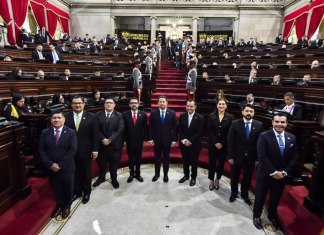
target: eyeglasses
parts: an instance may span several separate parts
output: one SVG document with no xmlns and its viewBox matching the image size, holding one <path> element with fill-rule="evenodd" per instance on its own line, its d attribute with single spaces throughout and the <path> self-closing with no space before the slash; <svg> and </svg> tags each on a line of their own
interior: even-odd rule
<svg viewBox="0 0 324 235">
<path fill-rule="evenodd" d="M 130 102 L 130 104 L 138 104 L 138 102 Z"/>
</svg>

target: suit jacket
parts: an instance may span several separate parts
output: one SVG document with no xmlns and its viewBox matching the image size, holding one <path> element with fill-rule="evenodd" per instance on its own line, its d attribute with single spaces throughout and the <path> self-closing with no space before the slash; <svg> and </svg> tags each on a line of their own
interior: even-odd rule
<svg viewBox="0 0 324 235">
<path fill-rule="evenodd" d="M 225 114 L 221 122 L 219 119 L 218 114 L 217 112 L 214 112 L 209 115 L 208 124 L 209 144 L 213 146 L 217 143 L 221 143 L 224 149 L 225 147 L 226 149 L 227 137 L 231 124 L 234 119 L 233 115 L 226 113 Z"/>
<path fill-rule="evenodd" d="M 252 79 L 251 83 L 249 83 L 250 77 L 247 79 L 247 83 L 251 84 L 257 84 L 259 79 L 260 78 L 252 78 Z"/>
<path fill-rule="evenodd" d="M 35 61 L 40 59 L 38 52 L 35 50 L 36 51 L 32 51 L 32 60 L 34 60 Z M 41 52 L 43 56 L 44 60 L 45 58 L 45 57 L 43 53 Z"/>
<path fill-rule="evenodd" d="M 176 141 L 177 139 L 177 126 L 176 113 L 172 110 L 170 109 L 166 109 L 165 116 L 164 124 L 162 124 L 160 114 L 160 109 L 156 109 L 151 112 L 149 124 L 149 140 L 153 140 L 155 145 L 161 146 L 162 145 L 171 145 L 171 143 Z"/>
<path fill-rule="evenodd" d="M 295 106 L 291 115 L 294 120 L 298 120 L 302 119 L 302 106 L 295 103 Z M 280 109 L 282 110 L 286 105 L 287 104 L 283 104 L 279 106 L 279 110 Z"/>
<path fill-rule="evenodd" d="M 251 126 L 249 138 L 246 137 L 245 124 L 243 118 L 233 121 L 228 134 L 227 139 L 227 149 L 228 159 L 233 159 L 240 164 L 247 158 L 248 164 L 252 164 L 256 161 L 257 157 L 257 142 L 260 134 L 263 130 L 263 124 L 257 120 L 253 119 Z"/>
<path fill-rule="evenodd" d="M 52 62 L 53 64 L 54 60 L 53 55 L 51 51 L 47 53 L 47 58 L 51 64 Z M 60 61 L 64 60 L 63 59 L 62 55 L 57 49 L 56 52 Z"/>
<path fill-rule="evenodd" d="M 54 128 L 50 127 L 42 131 L 39 144 L 39 150 L 40 158 L 44 164 L 45 167 L 48 172 L 53 173 L 50 169 L 53 163 L 57 163 L 61 169 L 59 170 L 63 172 L 68 172 L 75 171 L 75 166 L 74 159 L 77 152 L 77 139 L 75 131 L 71 129 L 64 125 L 58 143 L 56 146 L 56 139 L 54 133 Z"/>
<path fill-rule="evenodd" d="M 196 112 L 195 112 L 193 116 L 189 128 L 188 125 L 188 114 L 187 112 L 180 114 L 178 127 L 179 135 L 179 143 L 180 147 L 184 146 L 182 142 L 181 141 L 185 139 L 189 140 L 192 144 L 191 148 L 196 148 L 200 149 L 201 145 L 201 141 L 202 133 L 204 130 L 204 121 L 203 116 Z"/>
<path fill-rule="evenodd" d="M 100 46 L 98 45 L 91 44 L 90 47 L 90 54 L 99 54 L 101 51 L 102 50 Z"/>
<path fill-rule="evenodd" d="M 83 111 L 83 113 L 80 122 L 78 131 L 76 132 L 78 145 L 77 156 L 79 158 L 87 158 L 91 157 L 92 152 L 97 152 L 99 143 L 98 136 L 98 127 L 97 120 L 94 114 L 90 113 L 86 111 Z M 65 115 L 65 125 L 72 129 L 76 131 L 75 123 L 74 121 L 73 110 Z"/>
<path fill-rule="evenodd" d="M 105 110 L 101 111 L 96 114 L 97 120 L 99 127 L 99 139 L 100 143 L 99 147 L 100 148 L 106 147 L 101 144 L 101 141 L 106 138 L 110 140 L 111 142 L 107 147 L 108 148 L 112 150 L 117 149 L 121 149 L 123 146 L 123 135 L 125 126 L 122 114 L 116 111 L 113 111 L 108 122 L 105 111 Z"/>
<path fill-rule="evenodd" d="M 136 122 L 136 125 L 134 125 L 133 120 L 133 112 L 130 110 L 123 112 L 124 124 L 125 122 L 124 140 L 127 143 L 127 147 L 139 147 L 143 146 L 143 141 L 147 140 L 148 136 L 148 125 L 146 113 L 142 111 L 138 110 Z"/>
<path fill-rule="evenodd" d="M 295 136 L 285 131 L 285 147 L 284 152 L 282 157 L 281 155 L 277 138 L 273 130 L 271 129 L 260 134 L 260 136 L 257 145 L 257 154 L 259 163 L 257 167 L 257 178 L 264 178 L 269 176 L 276 171 L 285 171 L 288 175 L 292 173 L 293 168 L 296 163 L 298 156 L 296 140 Z"/>
</svg>

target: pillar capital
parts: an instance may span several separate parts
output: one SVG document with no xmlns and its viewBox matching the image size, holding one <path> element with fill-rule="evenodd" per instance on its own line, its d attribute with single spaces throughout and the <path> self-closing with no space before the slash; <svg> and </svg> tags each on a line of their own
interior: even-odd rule
<svg viewBox="0 0 324 235">
<path fill-rule="evenodd" d="M 193 15 L 192 20 L 199 20 L 199 17 L 198 16 L 194 16 Z"/>
<path fill-rule="evenodd" d="M 153 20 L 157 20 L 157 17 L 155 16 L 151 16 L 150 19 Z"/>
</svg>

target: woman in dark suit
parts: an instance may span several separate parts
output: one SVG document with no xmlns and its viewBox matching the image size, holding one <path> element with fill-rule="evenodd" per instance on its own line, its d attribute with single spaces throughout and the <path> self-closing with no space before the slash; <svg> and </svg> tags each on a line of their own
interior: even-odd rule
<svg viewBox="0 0 324 235">
<path fill-rule="evenodd" d="M 228 132 L 234 117 L 230 114 L 226 112 L 227 106 L 227 102 L 223 97 L 217 101 L 217 110 L 209 115 L 208 125 L 209 139 L 208 156 L 209 154 L 209 170 L 208 177 L 210 181 L 209 189 L 213 191 L 214 187 L 217 191 L 219 188 L 219 181 L 223 173 L 224 166 L 226 154 L 226 141 Z M 215 180 L 215 173 L 217 173 L 217 177 Z"/>
<path fill-rule="evenodd" d="M 101 105 L 104 103 L 104 99 L 101 95 L 100 90 L 96 89 L 92 92 L 92 97 L 87 101 L 88 105 L 92 106 Z"/>
<path fill-rule="evenodd" d="M 17 93 L 15 94 L 14 94 L 12 98 L 12 102 L 7 103 L 7 104 L 4 109 L 4 115 L 8 121 L 16 121 L 18 120 L 20 115 L 25 113 L 29 112 L 29 111 L 25 104 L 25 99 L 21 94 Z"/>
</svg>

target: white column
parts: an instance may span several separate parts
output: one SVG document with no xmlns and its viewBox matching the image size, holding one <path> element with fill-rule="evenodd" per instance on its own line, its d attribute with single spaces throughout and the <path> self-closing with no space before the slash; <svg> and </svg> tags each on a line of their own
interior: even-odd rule
<svg viewBox="0 0 324 235">
<path fill-rule="evenodd" d="M 156 23 L 157 17 L 153 16 L 154 17 L 150 17 L 151 21 L 151 43 L 150 41 L 151 45 L 154 41 L 156 37 Z"/>
<path fill-rule="evenodd" d="M 114 37 L 115 33 L 116 25 L 115 19 L 117 18 L 115 16 L 111 16 L 111 37 Z"/>
<path fill-rule="evenodd" d="M 193 44 L 197 44 L 197 39 L 198 25 L 198 21 L 199 17 L 198 16 L 194 16 L 192 19 L 192 34 Z"/>
</svg>

